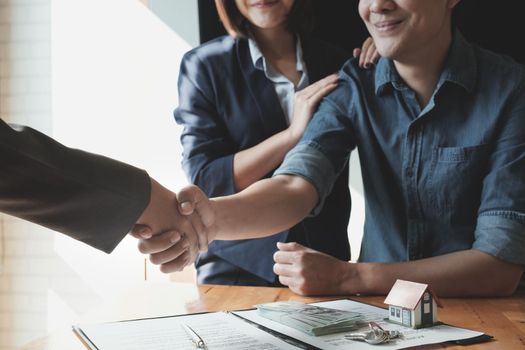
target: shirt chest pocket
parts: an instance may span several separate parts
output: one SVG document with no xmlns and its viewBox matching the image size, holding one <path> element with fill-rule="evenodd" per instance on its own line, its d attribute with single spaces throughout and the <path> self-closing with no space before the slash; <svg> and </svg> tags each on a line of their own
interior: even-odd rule
<svg viewBox="0 0 525 350">
<path fill-rule="evenodd" d="M 439 216 L 441 220 L 446 219 L 449 223 L 464 224 L 471 224 L 476 219 L 480 201 L 483 181 L 487 171 L 488 159 L 488 147 L 484 144 L 466 147 L 438 147 L 433 153 L 431 171 L 426 187 L 430 197 L 431 209 Z"/>
</svg>

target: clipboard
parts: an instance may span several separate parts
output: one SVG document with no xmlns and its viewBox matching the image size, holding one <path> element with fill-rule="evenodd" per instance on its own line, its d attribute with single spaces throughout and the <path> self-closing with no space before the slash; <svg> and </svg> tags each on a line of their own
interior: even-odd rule
<svg viewBox="0 0 525 350">
<path fill-rule="evenodd" d="M 252 344 L 254 348 L 262 347 L 270 349 L 284 349 L 291 350 L 306 347 L 300 347 L 299 343 L 287 338 L 277 337 L 274 332 L 266 331 L 257 327 L 230 312 L 213 312 L 205 313 L 191 314 L 129 320 L 87 325 L 76 325 L 71 328 L 87 349 L 96 350 L 136 350 L 152 349 L 156 350 L 173 349 L 195 349 L 195 346 L 182 327 L 183 324 L 190 326 L 201 336 L 207 345 L 207 349 L 244 349 L 243 344 Z M 239 343 L 237 348 L 235 342 Z"/>
<path fill-rule="evenodd" d="M 145 345 L 141 347 L 129 347 L 118 343 L 119 337 L 129 338 L 130 334 L 138 335 L 133 333 L 143 325 L 148 330 L 147 322 L 154 322 L 156 330 L 160 324 L 163 327 L 170 324 L 175 325 L 175 320 L 192 323 L 192 328 L 196 327 L 200 335 L 202 325 L 215 322 L 220 323 L 228 323 L 254 341 L 260 341 L 274 344 L 275 349 L 318 349 L 341 350 L 350 347 L 357 350 L 362 349 L 374 349 L 378 347 L 361 342 L 348 340 L 346 344 L 332 345 L 343 340 L 334 338 L 341 337 L 345 338 L 341 334 L 313 337 L 281 324 L 261 317 L 255 309 L 170 316 L 130 320 L 92 325 L 72 326 L 75 333 L 88 349 L 96 350 L 133 349 L 194 349 L 180 329 L 177 340 L 172 340 L 170 344 L 165 347 L 152 347 Z M 490 340 L 492 337 L 483 333 L 446 325 L 417 330 L 397 326 L 404 328 L 403 332 L 407 335 L 406 339 L 383 345 L 389 349 L 400 349 L 420 345 L 449 342 L 468 344 Z M 340 299 L 312 304 L 330 308 L 362 312 L 368 320 L 383 322 L 387 313 L 386 309 L 347 299 Z M 100 341 L 101 335 L 114 337 L 111 347 Z M 235 349 L 230 343 L 227 347 L 208 346 L 209 350 L 218 349 Z M 384 328 L 390 328 L 395 326 L 389 323 Z M 177 326 L 171 326 L 175 333 Z M 145 332 L 144 336 L 153 336 Z M 226 326 L 224 332 L 228 331 Z"/>
</svg>

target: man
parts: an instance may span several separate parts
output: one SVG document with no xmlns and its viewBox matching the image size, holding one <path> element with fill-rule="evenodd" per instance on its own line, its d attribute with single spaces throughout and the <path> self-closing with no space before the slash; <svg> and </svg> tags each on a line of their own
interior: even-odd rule
<svg viewBox="0 0 525 350">
<path fill-rule="evenodd" d="M 174 242 L 186 237 L 184 246 L 196 247 L 197 236 L 187 218 L 181 216 L 178 212 L 176 195 L 159 184 L 144 171 L 123 163 L 101 156 L 65 147 L 52 139 L 28 127 L 11 127 L 0 119 L 0 211 L 41 225 L 63 233 L 103 251 L 110 253 L 131 229 L 135 237 L 149 238 L 154 234 L 159 234 Z M 197 251 L 187 248 L 186 256 L 196 255 Z"/>
<path fill-rule="evenodd" d="M 340 261 L 292 243 L 281 245 L 275 256 L 275 270 L 281 282 L 300 294 L 350 294 L 357 293 L 386 294 L 397 278 L 429 283 L 440 296 L 494 296 L 511 294 L 519 282 L 525 263 L 525 93 L 525 73 L 523 68 L 510 60 L 468 44 L 451 25 L 451 13 L 460 0 L 359 0 L 359 11 L 371 34 L 382 58 L 373 70 L 360 71 L 353 60 L 342 69 L 340 85 L 322 103 L 299 144 L 289 154 L 272 179 L 260 181 L 239 194 L 209 200 L 193 186 L 178 194 L 180 202 L 194 202 L 196 213 L 189 217 L 194 223 L 203 220 L 210 239 L 238 239 L 263 236 L 287 228 L 312 211 L 319 211 L 337 173 L 345 166 L 350 152 L 358 146 L 360 152 L 366 200 L 366 220 L 360 260 L 354 264 Z M 144 249 L 173 267 L 183 263 L 165 253 L 166 241 L 155 239 L 143 243 Z"/>
</svg>

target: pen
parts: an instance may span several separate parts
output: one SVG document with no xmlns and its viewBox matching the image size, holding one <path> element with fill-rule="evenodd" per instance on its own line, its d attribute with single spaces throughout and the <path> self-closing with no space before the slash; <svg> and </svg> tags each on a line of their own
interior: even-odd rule
<svg viewBox="0 0 525 350">
<path fill-rule="evenodd" d="M 185 324 L 181 324 L 182 327 L 191 340 L 194 344 L 196 348 L 202 349 L 206 349 L 206 346 L 202 338 L 189 326 Z"/>
</svg>

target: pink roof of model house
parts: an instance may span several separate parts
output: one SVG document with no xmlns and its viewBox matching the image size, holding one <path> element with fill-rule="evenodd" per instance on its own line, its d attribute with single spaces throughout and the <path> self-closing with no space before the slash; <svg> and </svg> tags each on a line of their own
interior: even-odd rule
<svg viewBox="0 0 525 350">
<path fill-rule="evenodd" d="M 386 304 L 397 306 L 413 310 L 415 308 L 427 289 L 433 297 L 439 307 L 443 307 L 436 295 L 427 284 L 412 282 L 398 279 L 393 286 L 387 297 L 384 302 Z"/>
</svg>

